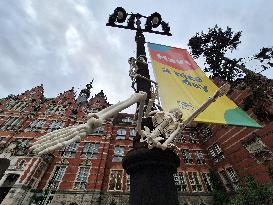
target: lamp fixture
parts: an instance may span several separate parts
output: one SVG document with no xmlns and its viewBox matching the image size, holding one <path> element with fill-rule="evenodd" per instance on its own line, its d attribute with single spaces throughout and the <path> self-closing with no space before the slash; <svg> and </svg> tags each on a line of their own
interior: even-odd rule
<svg viewBox="0 0 273 205">
<path fill-rule="evenodd" d="M 132 13 L 128 14 L 125 10 L 125 9 L 121 7 L 117 7 L 114 11 L 109 17 L 108 21 L 107 26 L 116 27 L 144 32 L 154 33 L 163 35 L 167 35 L 171 36 L 170 29 L 169 25 L 163 21 L 161 15 L 157 12 L 155 12 L 149 16 L 144 16 L 138 13 Z M 144 26 L 141 25 L 143 25 L 141 21 L 144 18 L 146 18 L 146 22 Z M 162 26 L 162 30 L 158 29 L 154 30 L 152 29 L 159 27 L 160 25 Z M 127 18 L 127 25 L 124 23 Z"/>
</svg>

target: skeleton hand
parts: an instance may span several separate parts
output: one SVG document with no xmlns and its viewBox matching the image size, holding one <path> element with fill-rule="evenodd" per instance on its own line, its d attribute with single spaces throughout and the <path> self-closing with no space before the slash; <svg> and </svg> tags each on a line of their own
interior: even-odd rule
<svg viewBox="0 0 273 205">
<path fill-rule="evenodd" d="M 85 137 L 87 133 L 92 131 L 101 126 L 103 122 L 103 120 L 99 118 L 96 114 L 90 114 L 92 115 L 88 115 L 89 119 L 86 124 L 84 124 L 76 126 L 72 126 L 59 130 L 54 131 L 44 136 L 40 137 L 37 141 L 33 143 L 32 147 L 30 149 L 35 153 L 39 155 L 64 147 L 76 141 L 78 141 Z"/>
<path fill-rule="evenodd" d="M 95 113 L 88 114 L 87 119 L 88 119 L 87 123 L 82 125 L 76 126 L 72 126 L 58 130 L 52 132 L 44 136 L 38 138 L 38 139 L 33 145 L 30 149 L 36 153 L 40 155 L 66 146 L 74 142 L 82 139 L 87 133 L 92 131 L 101 126 L 104 121 L 105 120 L 134 104 L 139 102 L 139 108 L 137 123 L 137 131 L 140 132 L 141 128 L 141 122 L 143 114 L 144 105 L 147 94 L 144 92 L 140 92 L 134 94 L 129 98 L 125 100 L 104 109 L 99 112 L 94 114 Z"/>
</svg>

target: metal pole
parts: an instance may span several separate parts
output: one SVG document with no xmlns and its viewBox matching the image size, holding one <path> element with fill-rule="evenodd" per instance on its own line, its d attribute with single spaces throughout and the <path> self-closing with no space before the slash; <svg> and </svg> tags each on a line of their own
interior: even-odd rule
<svg viewBox="0 0 273 205">
<path fill-rule="evenodd" d="M 172 151 L 168 149 L 164 151 L 156 148 L 149 150 L 146 144 L 140 143 L 139 139 L 141 139 L 138 132 L 135 140 L 134 138 L 133 150 L 131 150 L 123 160 L 123 166 L 127 173 L 130 174 L 130 190 L 129 205 L 178 205 L 178 200 L 177 191 L 174 182 L 173 174 L 175 174 L 180 163 L 179 157 Z M 145 48 L 145 38 L 142 32 L 138 30 L 136 33 L 135 39 L 137 47 L 137 52 L 136 56 L 139 61 L 137 61 L 138 71 L 136 73 L 146 78 L 150 79 Z M 136 78 L 137 92 L 142 91 L 147 92 L 146 106 L 151 96 L 151 82 L 146 80 L 143 78 Z M 152 130 L 154 129 L 151 117 L 143 118 L 142 123 L 142 127 L 147 126 Z M 144 64 L 140 57 L 145 62 Z"/>
</svg>

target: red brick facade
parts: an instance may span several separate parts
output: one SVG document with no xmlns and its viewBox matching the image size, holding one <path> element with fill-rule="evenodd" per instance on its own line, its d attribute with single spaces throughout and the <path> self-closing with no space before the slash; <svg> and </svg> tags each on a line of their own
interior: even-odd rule
<svg viewBox="0 0 273 205">
<path fill-rule="evenodd" d="M 8 190 L 7 194 L 1 194 L 3 204 L 30 204 L 30 202 L 38 204 L 93 204 L 128 204 L 129 184 L 129 179 L 121 164 L 122 157 L 126 155 L 132 147 L 135 123 L 131 114 L 120 114 L 105 122 L 102 128 L 90 133 L 79 142 L 48 155 L 38 157 L 29 152 L 28 148 L 35 138 L 53 130 L 72 125 L 84 123 L 86 119 L 86 113 L 100 110 L 110 105 L 103 91 L 88 99 L 90 93 L 87 87 L 84 91 L 82 96 L 75 99 L 75 93 L 73 89 L 60 94 L 55 98 L 45 98 L 43 94 L 43 87 L 39 86 L 17 96 L 10 96 L 0 101 L 0 160 L 6 159 L 10 160 L 10 165 L 0 173 L 0 186 L 4 187 L 2 193 Z M 264 183 L 269 182 L 268 168 L 272 163 L 273 139 L 273 122 L 265 122 L 263 129 L 257 130 L 239 127 L 208 125 L 210 126 L 198 125 L 197 127 L 187 128 L 177 140 L 177 145 L 181 150 L 177 152 L 181 160 L 178 174 L 175 178 L 181 203 L 198 204 L 210 204 L 211 200 L 210 194 L 211 185 L 207 174 L 211 168 L 220 175 L 228 190 L 236 190 L 243 178 L 250 175 L 254 176 L 257 181 Z M 247 91 L 235 91 L 230 96 L 237 104 L 242 104 L 244 98 L 248 95 Z M 249 151 L 253 150 L 251 142 L 264 148 L 262 156 Z M 7 177 L 19 177 L 7 185 Z M 254 114 L 249 110 L 250 115 L 255 118 Z"/>
</svg>

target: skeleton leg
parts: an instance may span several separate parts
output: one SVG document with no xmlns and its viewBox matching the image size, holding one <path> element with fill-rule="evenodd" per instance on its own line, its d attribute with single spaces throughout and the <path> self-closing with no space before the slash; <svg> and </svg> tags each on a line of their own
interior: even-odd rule
<svg viewBox="0 0 273 205">
<path fill-rule="evenodd" d="M 163 150 L 167 148 L 169 145 L 176 137 L 179 133 L 180 132 L 185 128 L 185 125 L 183 124 L 179 124 L 177 127 L 177 128 L 169 137 L 162 145 L 162 148 Z"/>
</svg>

